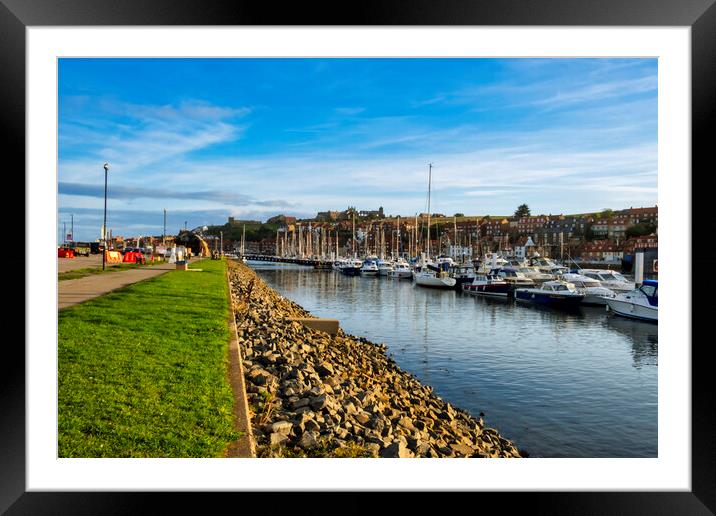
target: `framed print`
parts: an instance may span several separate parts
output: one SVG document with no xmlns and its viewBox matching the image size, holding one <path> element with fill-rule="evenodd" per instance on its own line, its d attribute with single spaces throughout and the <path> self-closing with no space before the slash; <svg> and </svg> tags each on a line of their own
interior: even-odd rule
<svg viewBox="0 0 716 516">
<path fill-rule="evenodd" d="M 568 513 L 711 513 L 716 506 L 711 391 L 705 345 L 691 346 L 709 303 L 696 294 L 710 291 L 709 254 L 691 245 L 706 238 L 703 194 L 710 191 L 708 128 L 714 119 L 716 9 L 709 0 L 675 4 L 542 1 L 527 11 L 521 3 L 451 2 L 439 7 L 430 4 L 362 3 L 351 16 L 314 7 L 271 12 L 253 5 L 129 4 L 3 0 L 0 16 L 6 94 L 1 97 L 9 151 L 26 165 L 26 348 L 4 362 L 1 507 L 11 515 L 47 511 L 94 513 L 120 506 L 133 512 L 149 497 L 136 491 L 524 491 L 523 503 Z M 116 239 L 111 234 L 177 234 L 174 248 L 217 259 L 226 251 L 242 258 L 342 269 L 339 256 L 359 258 L 357 280 L 345 271 L 284 275 L 254 267 L 262 281 L 293 303 L 283 314 L 297 328 L 311 327 L 301 309 L 340 324 L 339 337 L 351 347 L 386 340 L 389 355 L 370 359 L 397 384 L 413 386 L 391 394 L 413 399 L 424 383 L 433 387 L 453 429 L 460 425 L 451 403 L 482 433 L 484 417 L 498 428 L 480 443 L 464 432 L 464 443 L 451 446 L 413 411 L 400 414 L 396 400 L 369 403 L 366 392 L 339 380 L 338 366 L 318 358 L 306 376 L 328 384 L 319 390 L 299 372 L 288 373 L 295 353 L 333 352 L 314 341 L 284 349 L 267 333 L 273 349 L 243 350 L 247 385 L 240 387 L 254 416 L 253 459 L 206 451 L 207 441 L 138 453 L 84 447 L 91 432 L 106 432 L 106 418 L 71 424 L 66 407 L 94 403 L 84 376 L 69 397 L 58 371 L 67 354 L 80 355 L 85 344 L 68 352 L 58 345 L 56 245 L 68 240 L 93 241 L 100 225 L 103 262 L 118 248 L 142 256 L 148 238 Z M 620 310 L 600 296 L 596 310 L 564 315 L 532 306 L 536 295 L 555 300 L 562 285 L 582 301 L 586 294 L 566 281 L 588 276 L 591 262 L 632 266 L 622 298 L 641 286 L 645 310 L 654 313 L 658 273 L 664 274 L 661 325 L 613 319 Z M 514 300 L 499 306 L 459 289 L 441 297 L 419 286 L 456 281 L 457 261 L 483 272 L 486 284 L 503 284 Z M 386 329 L 395 318 L 375 311 L 363 328 L 352 315 L 373 304 L 411 309 L 411 320 L 398 330 L 371 333 L 371 325 Z M 347 436 L 358 435 L 367 455 L 310 455 L 303 455 L 324 437 L 344 449 Z M 380 267 L 395 269 L 404 254 L 414 279 L 408 299 L 381 278 Z M 322 304 L 322 297 L 348 287 L 371 294 L 351 304 Z M 170 202 L 161 232 L 143 220 L 160 201 Z M 501 345 L 456 345 L 460 328 Z M 509 282 L 525 274 L 546 276 L 534 287 Z M 498 256 L 518 259 L 521 270 L 496 267 Z M 136 179 L 113 179 L 111 168 L 131 170 Z M 661 260 L 637 249 L 654 249 L 661 233 Z M 275 454 L 277 448 L 289 441 L 298 455 Z M 104 221 L 101 215 L 101 161 L 104 165 Z M 254 280 L 241 287 L 228 286 L 251 297 Z M 468 304 L 484 315 L 457 316 Z M 161 257 L 191 269 L 162 247 Z M 380 403 L 392 404 L 385 418 L 376 416 Z M 110 225 L 107 221 L 107 172 L 110 180 Z M 233 179 L 241 167 L 251 179 Z M 476 461 L 488 456 L 524 459 Z M 346 402 L 331 412 L 332 397 Z M 625 259 L 627 240 L 636 259 Z M 272 398 L 285 397 L 272 414 Z M 582 255 L 573 261 L 570 240 Z M 97 161 L 97 175 L 83 179 Z M 393 363 L 408 373 L 393 376 Z M 340 426 L 349 416 L 363 422 Z M 284 383 L 271 388 L 272 373 Z"/>
</svg>

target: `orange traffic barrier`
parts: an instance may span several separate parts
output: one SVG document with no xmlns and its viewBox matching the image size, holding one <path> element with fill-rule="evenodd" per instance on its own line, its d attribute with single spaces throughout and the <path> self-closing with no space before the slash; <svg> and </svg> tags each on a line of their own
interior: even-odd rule
<svg viewBox="0 0 716 516">
<path fill-rule="evenodd" d="M 108 263 L 122 263 L 122 255 L 120 252 L 116 251 L 105 251 L 105 262 Z"/>
<path fill-rule="evenodd" d="M 74 252 L 73 250 L 69 249 L 59 248 L 58 251 L 58 257 L 63 258 L 73 258 L 75 257 Z"/>
<path fill-rule="evenodd" d="M 145 261 L 144 257 L 141 252 L 124 252 L 123 263 L 144 263 Z"/>
</svg>

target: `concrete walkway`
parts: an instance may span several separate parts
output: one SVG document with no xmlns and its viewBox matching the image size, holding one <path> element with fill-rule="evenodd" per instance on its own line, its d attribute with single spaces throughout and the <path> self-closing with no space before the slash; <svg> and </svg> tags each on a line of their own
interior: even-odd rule
<svg viewBox="0 0 716 516">
<path fill-rule="evenodd" d="M 74 258 L 58 258 L 58 273 L 68 272 L 69 271 L 82 268 L 93 268 L 102 266 L 102 254 L 92 254 L 89 256 L 78 256 Z"/>
<path fill-rule="evenodd" d="M 175 264 L 165 263 L 149 267 L 99 274 L 95 274 L 78 279 L 58 281 L 58 310 L 62 309 L 108 293 L 119 288 L 161 275 L 171 270 L 176 270 Z M 194 257 L 189 264 L 195 262 Z"/>
</svg>

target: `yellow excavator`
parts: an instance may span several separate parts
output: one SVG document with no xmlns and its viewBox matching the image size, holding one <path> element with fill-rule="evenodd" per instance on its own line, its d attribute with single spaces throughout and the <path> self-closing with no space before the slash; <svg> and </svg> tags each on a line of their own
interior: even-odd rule
<svg viewBox="0 0 716 516">
<path fill-rule="evenodd" d="M 203 257 L 207 257 L 211 256 L 211 253 L 209 247 L 207 243 L 203 238 L 202 236 L 195 232 L 195 236 L 199 239 L 201 245 L 201 249 L 200 254 Z"/>
</svg>

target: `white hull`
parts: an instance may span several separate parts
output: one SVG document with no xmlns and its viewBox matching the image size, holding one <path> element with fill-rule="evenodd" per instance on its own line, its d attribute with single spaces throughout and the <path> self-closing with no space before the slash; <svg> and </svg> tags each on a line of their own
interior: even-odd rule
<svg viewBox="0 0 716 516">
<path fill-rule="evenodd" d="M 377 276 L 379 272 L 378 270 L 365 270 L 361 269 L 360 272 L 361 276 Z"/>
<path fill-rule="evenodd" d="M 585 296 L 581 304 L 589 305 L 606 306 L 606 299 L 612 299 L 615 297 L 615 293 L 604 287 L 588 287 L 579 289 Z"/>
<path fill-rule="evenodd" d="M 607 299 L 606 302 L 610 309 L 617 314 L 627 317 L 652 321 L 658 321 L 658 307 L 649 306 L 618 299 Z"/>
<path fill-rule="evenodd" d="M 384 276 L 389 276 L 392 274 L 393 270 L 392 268 L 387 267 L 385 268 L 379 268 L 379 275 Z"/>
<path fill-rule="evenodd" d="M 398 278 L 396 279 L 405 278 L 411 278 L 414 276 L 413 275 L 412 271 L 407 270 L 403 270 L 395 271 L 396 270 L 389 272 L 388 276 L 392 278 Z"/>
<path fill-rule="evenodd" d="M 418 274 L 414 276 L 416 284 L 427 287 L 438 288 L 454 288 L 456 281 L 454 278 L 447 277 L 441 278 L 435 276 L 429 275 L 424 275 Z"/>
<path fill-rule="evenodd" d="M 606 298 L 603 296 L 593 294 L 585 293 L 584 300 L 583 298 L 582 304 L 589 305 L 603 306 L 607 305 Z"/>
</svg>

